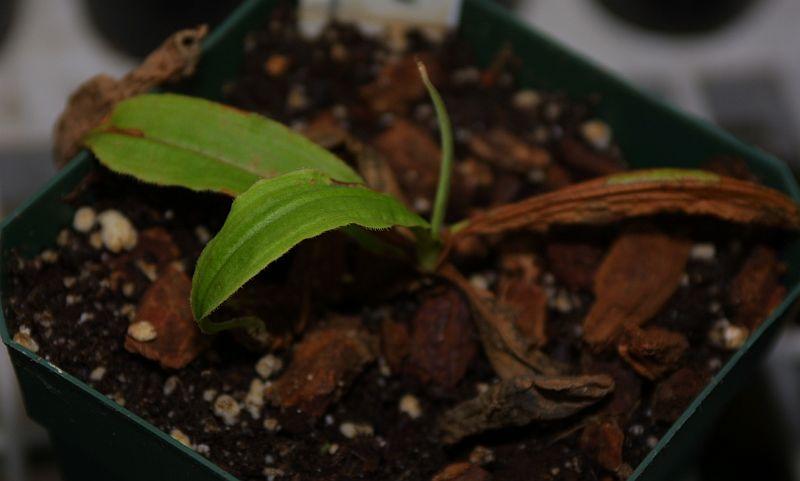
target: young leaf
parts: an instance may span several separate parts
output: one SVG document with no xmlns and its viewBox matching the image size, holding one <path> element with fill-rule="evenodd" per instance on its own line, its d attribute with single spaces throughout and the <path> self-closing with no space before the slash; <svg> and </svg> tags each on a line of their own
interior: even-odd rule
<svg viewBox="0 0 800 481">
<path fill-rule="evenodd" d="M 102 163 L 114 171 L 132 175 L 142 180 L 158 184 L 183 186 L 195 190 L 209 190 L 237 196 L 261 178 L 269 178 L 300 169 L 314 169 L 337 181 L 361 184 L 361 177 L 336 156 L 279 123 L 253 113 L 248 113 L 203 99 L 173 94 L 146 94 L 119 103 L 109 118 L 84 138 L 84 144 L 92 150 Z"/>
<path fill-rule="evenodd" d="M 194 275 L 191 302 L 194 315 L 204 330 L 209 328 L 202 320 L 247 281 L 302 240 L 314 237 L 327 231 L 353 224 L 372 229 L 388 228 L 397 225 L 411 227 L 428 225 L 426 221 L 408 210 L 396 199 L 361 186 L 340 184 L 320 172 L 304 170 L 260 181 L 235 200 L 225 224 L 215 238 L 211 240 L 199 258 Z"/>
</svg>

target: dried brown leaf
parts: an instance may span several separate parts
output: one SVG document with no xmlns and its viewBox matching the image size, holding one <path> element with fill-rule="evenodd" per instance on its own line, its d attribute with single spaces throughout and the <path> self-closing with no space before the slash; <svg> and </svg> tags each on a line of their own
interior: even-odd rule
<svg viewBox="0 0 800 481">
<path fill-rule="evenodd" d="M 480 467 L 468 462 L 460 462 L 449 465 L 432 477 L 431 481 L 487 481 L 492 478 L 489 473 Z"/>
<path fill-rule="evenodd" d="M 691 249 L 691 242 L 686 238 L 647 229 L 637 229 L 624 232 L 615 240 L 597 272 L 594 283 L 595 301 L 584 321 L 584 340 L 596 350 L 602 350 L 615 342 L 625 329 L 641 325 L 657 313 L 678 287 Z"/>
<path fill-rule="evenodd" d="M 149 55 L 142 64 L 120 79 L 116 79 L 103 74 L 93 77 L 82 84 L 70 97 L 66 107 L 60 116 L 54 129 L 54 151 L 56 164 L 61 167 L 80 151 L 82 138 L 108 115 L 116 104 L 125 99 L 147 92 L 164 83 L 177 81 L 193 74 L 201 52 L 201 42 L 207 32 L 207 26 L 202 25 L 196 28 L 178 31 L 166 39 L 164 43 Z"/>
<path fill-rule="evenodd" d="M 800 229 L 800 211 L 795 203 L 779 191 L 748 182 L 729 178 L 708 172 L 671 169 L 654 169 L 627 172 L 587 181 L 518 202 L 501 206 L 473 216 L 467 226 L 458 231 L 456 235 L 493 234 L 519 229 L 544 231 L 553 225 L 568 224 L 605 224 L 628 218 L 665 213 L 680 213 L 690 215 L 707 215 L 734 222 L 755 224 L 792 229 Z"/>
<path fill-rule="evenodd" d="M 735 309 L 734 322 L 748 327 L 751 332 L 760 325 L 779 304 L 785 296 L 786 290 L 779 280 L 784 268 L 775 251 L 769 247 L 761 245 L 753 249 L 744 262 L 731 284 L 729 295 L 729 300 Z"/>
<path fill-rule="evenodd" d="M 493 385 L 484 393 L 475 398 L 462 402 L 444 413 L 438 422 L 444 443 L 454 443 L 468 436 L 495 429 L 513 426 L 523 426 L 535 421 L 550 421 L 569 417 L 601 400 L 614 389 L 614 381 L 607 375 L 566 376 L 549 376 L 528 375 L 502 381 Z"/>
<path fill-rule="evenodd" d="M 193 317 L 189 301 L 191 286 L 191 280 L 185 273 L 171 266 L 162 273 L 160 277 L 150 285 L 142 297 L 137 307 L 135 322 L 147 321 L 154 327 L 157 334 L 155 339 L 144 342 L 133 339 L 130 335 L 126 336 L 124 346 L 126 350 L 138 353 L 149 359 L 158 361 L 161 366 L 166 368 L 179 369 L 184 367 L 197 357 L 207 345 L 207 339 L 200 331 Z"/>
<path fill-rule="evenodd" d="M 634 327 L 625 331 L 621 338 L 617 347 L 620 357 L 628 363 L 637 373 L 651 380 L 655 380 L 675 369 L 689 346 L 686 337 L 679 333 L 656 327 L 645 329 Z"/>
<path fill-rule="evenodd" d="M 328 406 L 337 400 L 366 365 L 374 359 L 377 351 L 377 343 L 373 336 L 364 330 L 358 319 L 343 318 L 309 332 L 295 347 L 291 363 L 281 377 L 265 390 L 266 398 L 274 405 L 286 410 L 292 409 L 313 417 L 317 417 L 324 413 Z"/>
<path fill-rule="evenodd" d="M 564 367 L 549 358 L 537 348 L 532 339 L 526 338 L 519 330 L 515 322 L 518 312 L 498 303 L 489 292 L 476 289 L 451 264 L 445 264 L 439 269 L 439 274 L 458 288 L 468 300 L 473 312 L 473 319 L 477 327 L 484 351 L 498 376 L 504 380 L 533 373 L 549 374 L 554 375 L 562 372 Z"/>
<path fill-rule="evenodd" d="M 550 155 L 546 149 L 526 142 L 507 131 L 499 128 L 495 128 L 482 135 L 474 135 L 470 137 L 469 148 L 479 158 L 499 168 L 519 173 L 527 174 L 533 170 L 545 168 L 551 161 Z"/>
</svg>

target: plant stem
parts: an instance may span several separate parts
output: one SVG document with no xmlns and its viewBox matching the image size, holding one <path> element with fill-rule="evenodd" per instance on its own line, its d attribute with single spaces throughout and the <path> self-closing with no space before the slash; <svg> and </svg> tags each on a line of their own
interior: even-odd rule
<svg viewBox="0 0 800 481">
<path fill-rule="evenodd" d="M 431 231 L 433 238 L 439 240 L 442 226 L 444 221 L 450 188 L 453 163 L 453 139 L 451 123 L 444 104 L 440 94 L 430 80 L 423 62 L 417 61 L 418 68 L 423 82 L 427 89 L 435 108 L 440 134 L 440 140 L 442 152 L 437 190 L 431 218 Z"/>
</svg>

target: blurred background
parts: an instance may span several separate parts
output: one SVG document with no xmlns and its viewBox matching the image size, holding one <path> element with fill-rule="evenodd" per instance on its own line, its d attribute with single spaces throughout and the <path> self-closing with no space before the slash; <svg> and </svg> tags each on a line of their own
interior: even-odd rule
<svg viewBox="0 0 800 481">
<path fill-rule="evenodd" d="M 800 19 L 800 0 L 508 0 L 501 2 L 531 24 L 665 100 L 713 122 L 787 161 L 794 170 L 800 170 Z M 227 0 L 0 0 L 0 216 L 5 215 L 42 185 L 54 172 L 50 151 L 50 130 L 69 93 L 90 76 L 102 72 L 115 76 L 122 75 L 173 30 L 205 22 L 215 25 L 240 1 Z M 751 387 L 733 403 L 687 479 L 771 479 L 800 480 L 800 327 L 790 325 Z M 0 481 L 59 480 L 45 434 L 25 418 L 5 351 L 0 353 Z"/>
</svg>

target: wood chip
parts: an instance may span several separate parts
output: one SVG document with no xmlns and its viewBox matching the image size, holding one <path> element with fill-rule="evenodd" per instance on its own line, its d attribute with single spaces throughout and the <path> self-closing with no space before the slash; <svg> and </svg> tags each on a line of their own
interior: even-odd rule
<svg viewBox="0 0 800 481">
<path fill-rule="evenodd" d="M 473 216 L 466 227 L 457 232 L 457 236 L 473 234 L 493 234 L 522 229 L 545 231 L 554 225 L 581 224 L 606 224 L 629 218 L 666 213 L 679 213 L 689 215 L 706 215 L 729 221 L 747 224 L 756 224 L 797 230 L 800 226 L 800 210 L 792 200 L 778 191 L 752 183 L 725 177 L 706 172 L 675 169 L 653 169 L 621 173 L 572 185 L 559 190 L 498 207 Z"/>
<path fill-rule="evenodd" d="M 579 442 L 579 446 L 583 450 L 603 468 L 620 475 L 620 479 L 626 479 L 632 472 L 630 467 L 623 462 L 623 448 L 625 437 L 616 420 L 592 420 L 583 429 Z"/>
<path fill-rule="evenodd" d="M 607 175 L 621 172 L 624 168 L 623 162 L 607 153 L 597 151 L 586 145 L 578 139 L 570 137 L 566 137 L 560 141 L 559 147 L 563 163 L 583 173 L 593 177 Z"/>
<path fill-rule="evenodd" d="M 515 377 L 491 386 L 487 391 L 474 398 L 461 403 L 442 414 L 439 425 L 444 443 L 454 443 L 468 436 L 500 428 L 514 426 L 523 426 L 535 421 L 547 421 L 567 418 L 594 404 L 611 392 L 615 388 L 611 377 L 603 375 L 567 376 L 533 376 Z"/>
<path fill-rule="evenodd" d="M 286 409 L 297 410 L 311 417 L 317 417 L 323 414 L 329 405 L 337 400 L 366 365 L 376 357 L 377 341 L 360 326 L 360 320 L 352 318 L 341 318 L 333 321 L 328 325 L 309 332 L 295 347 L 291 363 L 281 376 L 265 390 L 266 398 L 274 405 Z"/>
<path fill-rule="evenodd" d="M 637 373 L 650 380 L 655 380 L 675 369 L 689 346 L 688 340 L 680 333 L 656 327 L 645 329 L 634 327 L 625 331 L 617 347 L 620 357 L 628 363 Z"/>
<path fill-rule="evenodd" d="M 460 462 L 449 465 L 432 477 L 431 481 L 487 481 L 491 479 L 491 475 L 485 470 L 478 466 L 468 462 Z"/>
<path fill-rule="evenodd" d="M 192 280 L 183 272 L 174 268 L 169 268 L 146 290 L 137 307 L 135 322 L 147 322 L 154 327 L 157 337 L 148 341 L 138 341 L 129 335 L 125 339 L 124 348 L 130 352 L 136 352 L 147 358 L 158 362 L 162 367 L 176 369 L 183 368 L 196 358 L 208 344 L 206 338 L 200 331 L 193 317 L 189 301 Z"/>
<path fill-rule="evenodd" d="M 533 170 L 546 168 L 550 163 L 551 157 L 547 150 L 543 148 L 526 142 L 505 130 L 495 128 L 482 135 L 474 135 L 470 137 L 469 148 L 478 158 L 499 168 L 523 174 L 527 174 Z"/>
<path fill-rule="evenodd" d="M 85 82 L 69 97 L 67 105 L 57 121 L 54 131 L 54 151 L 56 164 L 60 167 L 64 165 L 79 152 L 83 137 L 106 117 L 119 102 L 139 94 L 145 93 L 164 83 L 177 81 L 191 76 L 194 72 L 201 53 L 201 42 L 208 30 L 207 26 L 202 25 L 196 28 L 181 30 L 172 35 L 145 59 L 141 65 L 118 80 L 103 74 L 91 78 Z"/>
<path fill-rule="evenodd" d="M 360 88 L 361 95 L 371 108 L 377 112 L 390 112 L 400 115 L 405 115 L 408 111 L 410 104 L 425 97 L 427 92 L 419 74 L 417 61 L 424 63 L 432 82 L 437 85 L 441 83 L 442 77 L 441 69 L 437 61 L 430 53 L 418 53 L 414 55 L 408 55 L 387 63 L 378 74 L 376 80 Z"/>
<path fill-rule="evenodd" d="M 377 150 L 389 164 L 390 169 L 398 174 L 397 180 L 402 188 L 406 198 L 410 200 L 412 204 L 419 199 L 429 201 L 433 198 L 438 178 L 438 167 L 441 155 L 439 147 L 427 133 L 405 120 L 399 120 L 375 139 L 374 145 Z M 429 209 L 416 209 L 422 211 L 428 211 Z"/>
<path fill-rule="evenodd" d="M 671 423 L 678 419 L 697 395 L 706 385 L 709 377 L 702 371 L 696 371 L 688 367 L 677 371 L 661 382 L 655 388 L 652 401 L 652 415 L 655 420 Z"/>
<path fill-rule="evenodd" d="M 549 269 L 557 279 L 567 287 L 574 290 L 585 289 L 590 289 L 593 284 L 595 273 L 603 258 L 604 250 L 597 245 L 578 241 L 555 241 L 547 244 L 546 249 L 546 255 Z"/>
<path fill-rule="evenodd" d="M 774 249 L 761 245 L 753 249 L 743 263 L 739 271 L 731 283 L 729 294 L 729 301 L 735 309 L 734 323 L 747 326 L 751 332 L 757 328 L 782 301 L 786 293 L 786 288 L 781 284 L 779 279 L 784 270 L 784 265 L 780 262 Z"/>
<path fill-rule="evenodd" d="M 469 308 L 459 293 L 453 289 L 448 289 L 441 293 L 428 298 L 420 306 L 412 322 L 412 332 L 408 362 L 408 370 L 421 382 L 425 384 L 431 383 L 446 389 L 456 386 L 463 377 L 477 353 L 477 345 L 470 320 Z"/>
<path fill-rule="evenodd" d="M 686 238 L 645 228 L 626 231 L 615 240 L 597 272 L 594 283 L 595 301 L 584 321 L 584 339 L 594 350 L 602 350 L 615 342 L 625 329 L 641 325 L 655 315 L 678 288 L 691 247 L 691 242 Z"/>
</svg>

